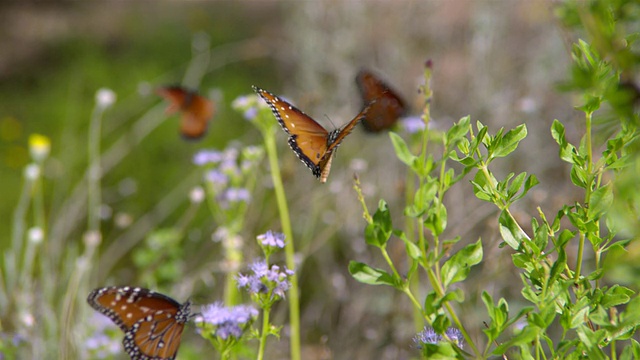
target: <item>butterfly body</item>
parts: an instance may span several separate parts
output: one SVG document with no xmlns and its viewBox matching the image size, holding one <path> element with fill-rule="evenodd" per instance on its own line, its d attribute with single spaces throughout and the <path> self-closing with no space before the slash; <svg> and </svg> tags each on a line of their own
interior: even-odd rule
<svg viewBox="0 0 640 360">
<path fill-rule="evenodd" d="M 213 103 L 208 99 L 200 95 L 195 91 L 179 86 L 169 86 L 156 89 L 156 93 L 167 100 L 170 104 L 167 108 L 166 113 L 171 114 L 177 112 L 182 114 L 180 126 L 180 132 L 185 138 L 192 139 L 197 139 L 202 137 L 206 132 L 209 122 L 215 111 Z"/>
<path fill-rule="evenodd" d="M 323 184 L 327 180 L 331 166 L 332 159 L 338 147 L 346 136 L 350 134 L 355 126 L 364 119 L 369 108 L 368 106 L 352 120 L 341 128 L 332 131 L 328 131 L 308 115 L 287 102 L 267 91 L 253 86 L 254 91 L 268 104 L 277 120 L 285 132 L 289 135 L 288 144 L 297 156 Z"/>
<path fill-rule="evenodd" d="M 368 70 L 364 69 L 359 71 L 356 77 L 356 81 L 363 103 L 363 108 L 376 99 L 376 103 L 372 105 L 365 121 L 363 121 L 363 127 L 370 132 L 380 132 L 394 126 L 398 119 L 406 114 L 407 108 L 403 99 L 394 90 L 375 74 Z"/>
<path fill-rule="evenodd" d="M 174 360 L 180 344 L 180 339 L 186 322 L 191 318 L 190 301 L 182 304 L 167 296 L 147 289 L 135 287 L 114 287 L 99 288 L 91 292 L 86 300 L 95 309 L 110 318 L 125 334 L 123 342 L 125 351 L 129 354 L 132 360 Z"/>
</svg>

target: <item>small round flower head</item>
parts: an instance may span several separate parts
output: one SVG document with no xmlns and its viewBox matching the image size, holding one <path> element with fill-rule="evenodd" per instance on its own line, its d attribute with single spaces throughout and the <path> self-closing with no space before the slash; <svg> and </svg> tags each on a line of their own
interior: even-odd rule
<svg viewBox="0 0 640 360">
<path fill-rule="evenodd" d="M 216 336 L 224 340 L 230 337 L 240 338 L 253 319 L 258 316 L 258 311 L 251 306 L 241 305 L 233 307 L 226 307 L 220 302 L 203 306 L 201 314 L 196 317 L 195 321 L 205 326 L 210 325 L 214 327 Z"/>
<path fill-rule="evenodd" d="M 423 120 L 420 116 L 409 116 L 411 117 L 406 117 L 404 118 L 400 121 L 401 125 L 405 130 L 407 133 L 412 134 L 422 131 L 425 129 L 425 124 Z"/>
<path fill-rule="evenodd" d="M 424 344 L 437 344 L 441 340 L 441 336 L 437 334 L 433 328 L 429 327 L 426 327 L 414 337 L 413 340 L 415 342 L 418 349 L 421 349 Z"/>
<path fill-rule="evenodd" d="M 462 348 L 463 346 L 464 337 L 459 329 L 453 327 L 449 327 L 445 332 L 445 333 L 450 340 L 459 347 Z"/>
<path fill-rule="evenodd" d="M 29 150 L 32 158 L 37 162 L 41 162 L 48 157 L 51 147 L 51 143 L 48 137 L 41 135 L 37 134 L 33 134 L 29 136 Z"/>
<path fill-rule="evenodd" d="M 437 334 L 432 327 L 425 327 L 422 331 L 417 334 L 413 339 L 418 349 L 422 349 L 423 345 L 428 344 L 436 344 L 441 342 L 446 339 L 441 335 Z M 456 345 L 461 348 L 463 347 L 463 337 L 461 332 L 456 328 L 450 327 L 444 332 L 450 341 Z"/>
<path fill-rule="evenodd" d="M 95 100 L 98 107 L 105 109 L 109 107 L 115 103 L 116 99 L 116 94 L 111 89 L 105 88 L 100 88 L 96 93 Z"/>
<path fill-rule="evenodd" d="M 31 227 L 28 231 L 28 238 L 32 243 L 37 244 L 41 243 L 44 238 L 44 233 L 41 227 Z"/>
<path fill-rule="evenodd" d="M 205 175 L 206 180 L 212 184 L 216 189 L 223 188 L 228 184 L 229 180 L 228 176 L 216 169 L 215 169 L 208 171 Z"/>
<path fill-rule="evenodd" d="M 200 166 L 205 165 L 211 163 L 215 164 L 223 160 L 223 153 L 219 151 L 213 150 L 202 150 L 194 155 L 193 162 L 196 165 Z"/>
<path fill-rule="evenodd" d="M 257 236 L 258 241 L 264 246 L 275 247 L 280 248 L 284 248 L 285 244 L 284 240 L 286 236 L 282 233 L 273 232 L 270 230 L 265 233 Z"/>
<path fill-rule="evenodd" d="M 40 175 L 40 167 L 38 164 L 32 163 L 26 166 L 24 170 L 24 177 L 27 179 L 32 181 L 37 179 Z"/>
<path fill-rule="evenodd" d="M 190 201 L 194 204 L 198 204 L 202 202 L 203 201 L 205 197 L 205 193 L 203 188 L 199 186 L 195 186 L 197 187 L 192 188 L 189 194 Z"/>
</svg>

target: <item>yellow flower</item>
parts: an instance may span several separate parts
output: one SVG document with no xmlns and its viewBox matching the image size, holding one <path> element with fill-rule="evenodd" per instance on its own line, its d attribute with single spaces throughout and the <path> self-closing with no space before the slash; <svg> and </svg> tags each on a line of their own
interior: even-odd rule
<svg viewBox="0 0 640 360">
<path fill-rule="evenodd" d="M 51 145 L 50 140 L 48 137 L 38 134 L 31 134 L 29 138 L 29 147 L 30 153 L 32 157 L 36 162 L 40 162 L 47 158 L 50 152 Z"/>
</svg>

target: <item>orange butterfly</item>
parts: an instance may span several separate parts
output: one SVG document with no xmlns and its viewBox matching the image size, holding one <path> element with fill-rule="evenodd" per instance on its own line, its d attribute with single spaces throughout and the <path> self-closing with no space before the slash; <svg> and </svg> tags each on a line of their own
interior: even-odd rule
<svg viewBox="0 0 640 360">
<path fill-rule="evenodd" d="M 167 296 L 147 289 L 127 286 L 123 287 L 112 286 L 96 289 L 90 293 L 87 299 L 88 303 L 96 310 L 107 316 L 126 333 L 123 342 L 125 351 L 129 354 L 132 360 L 146 360 L 150 359 L 165 360 L 171 360 L 175 359 L 180 344 L 180 340 L 185 324 L 191 317 L 190 308 L 190 301 L 182 304 Z"/>
<path fill-rule="evenodd" d="M 171 103 L 166 111 L 167 115 L 180 111 L 182 115 L 180 127 L 180 131 L 183 136 L 190 139 L 199 139 L 206 133 L 208 122 L 213 115 L 215 110 L 213 103 L 209 100 L 193 91 L 180 86 L 169 86 L 158 88 L 155 92 Z"/>
<path fill-rule="evenodd" d="M 304 164 L 311 169 L 312 173 L 324 184 L 329 174 L 333 155 L 344 138 L 351 133 L 354 127 L 367 116 L 370 106 L 365 107 L 355 118 L 341 128 L 329 132 L 314 120 L 303 112 L 287 102 L 267 91 L 253 86 L 254 91 L 270 106 L 272 111 L 282 128 L 289 136 L 288 143 L 293 151 Z"/>
<path fill-rule="evenodd" d="M 397 93 L 378 77 L 373 73 L 363 68 L 356 76 L 356 83 L 360 92 L 364 107 L 371 103 L 373 100 L 377 100 L 368 113 L 367 118 L 363 121 L 363 125 L 366 130 L 370 132 L 378 132 L 392 127 L 401 116 L 405 115 L 407 109 L 404 102 Z"/>
</svg>

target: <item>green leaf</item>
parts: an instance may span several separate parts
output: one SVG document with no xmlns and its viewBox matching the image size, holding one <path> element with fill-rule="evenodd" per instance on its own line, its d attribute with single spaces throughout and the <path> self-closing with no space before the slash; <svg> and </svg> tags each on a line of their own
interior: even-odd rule
<svg viewBox="0 0 640 360">
<path fill-rule="evenodd" d="M 594 190 L 589 200 L 588 220 L 598 220 L 610 209 L 614 199 L 613 192 L 611 183 Z"/>
<path fill-rule="evenodd" d="M 500 140 L 493 152 L 493 157 L 496 158 L 501 157 L 505 157 L 516 149 L 520 141 L 527 136 L 527 129 L 525 124 L 522 124 L 507 132 Z"/>
<path fill-rule="evenodd" d="M 438 204 L 434 204 L 433 208 L 430 208 L 424 221 L 425 226 L 431 231 L 434 236 L 438 236 L 442 234 L 447 224 L 447 211 L 445 206 Z"/>
<path fill-rule="evenodd" d="M 499 223 L 500 225 L 499 229 L 503 239 L 509 246 L 516 250 L 518 250 L 521 243 L 526 240 L 530 240 L 524 232 L 519 226 L 513 219 L 506 210 L 501 212 L 499 219 Z"/>
<path fill-rule="evenodd" d="M 536 339 L 541 332 L 540 328 L 532 326 L 526 326 L 517 334 L 509 339 L 505 342 L 496 347 L 492 353 L 496 355 L 500 355 L 505 353 L 510 347 L 523 345 L 527 345 Z"/>
<path fill-rule="evenodd" d="M 556 119 L 553 123 L 551 130 L 552 136 L 556 141 L 560 147 L 560 158 L 566 162 L 573 164 L 574 162 L 574 154 L 577 154 L 575 147 L 567 142 L 565 135 L 565 130 L 564 126 L 561 122 Z"/>
<path fill-rule="evenodd" d="M 384 247 L 391 236 L 392 228 L 391 218 L 387 203 L 383 200 L 380 200 L 378 208 L 373 217 L 373 222 L 367 225 L 365 229 L 365 240 L 368 245 L 379 247 Z"/>
<path fill-rule="evenodd" d="M 411 153 L 405 141 L 400 136 L 393 132 L 388 132 L 393 145 L 397 158 L 407 165 L 413 167 L 417 157 Z"/>
<path fill-rule="evenodd" d="M 405 233 L 400 231 L 394 231 L 394 234 L 397 236 L 405 243 L 406 251 L 410 258 L 414 260 L 418 260 L 422 258 L 422 253 L 418 246 L 415 243 L 408 239 Z"/>
<path fill-rule="evenodd" d="M 622 286 L 614 285 L 604 293 L 604 295 L 601 301 L 601 305 L 606 309 L 616 306 L 628 303 L 634 293 L 632 290 Z"/>
<path fill-rule="evenodd" d="M 482 259 L 483 253 L 481 240 L 478 240 L 476 243 L 468 245 L 455 254 L 443 264 L 441 274 L 442 272 L 442 278 L 445 288 L 447 288 L 452 284 L 464 280 L 469 273 L 471 266 L 478 264 Z"/>
<path fill-rule="evenodd" d="M 362 283 L 373 285 L 387 285 L 397 287 L 397 283 L 394 279 L 393 275 L 390 274 L 381 269 L 373 268 L 363 263 L 352 261 L 349 264 L 349 271 L 352 276 L 358 281 Z"/>
</svg>

